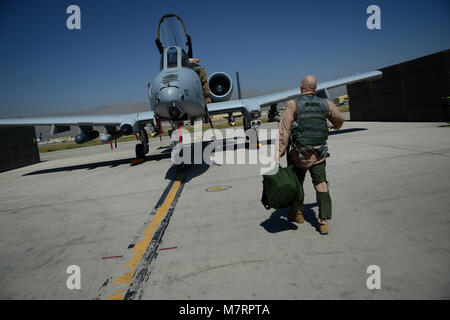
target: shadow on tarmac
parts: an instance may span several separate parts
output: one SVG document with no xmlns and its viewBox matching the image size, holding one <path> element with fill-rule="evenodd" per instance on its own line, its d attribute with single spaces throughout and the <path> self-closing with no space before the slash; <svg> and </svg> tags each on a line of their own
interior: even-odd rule
<svg viewBox="0 0 450 320">
<path fill-rule="evenodd" d="M 24 174 L 23 176 L 52 173 L 59 172 L 79 170 L 87 169 L 85 170 L 91 170 L 102 167 L 108 167 L 113 168 L 125 164 L 132 165 L 132 161 L 136 158 L 127 158 L 123 159 L 108 161 L 90 163 L 78 165 L 68 166 L 56 168 L 41 170 L 36 171 Z M 159 160 L 170 158 L 171 156 L 170 152 L 168 153 L 164 153 L 146 156 L 146 161 L 161 161 Z"/>
<path fill-rule="evenodd" d="M 334 130 L 329 132 L 329 135 L 335 135 L 349 133 L 353 132 L 369 130 L 366 128 L 348 128 L 350 129 Z"/>
<path fill-rule="evenodd" d="M 203 164 L 193 164 L 181 166 L 172 165 L 168 170 L 166 173 L 165 178 L 167 180 L 175 181 L 177 178 L 179 173 L 184 170 L 185 173 L 183 177 L 183 182 L 186 183 L 195 178 L 201 175 L 207 171 L 209 169 L 210 165 L 206 163 L 201 163 Z"/>
<path fill-rule="evenodd" d="M 133 158 L 127 158 L 116 160 L 99 162 L 77 165 L 41 170 L 36 171 L 25 174 L 23 176 L 69 171 L 86 169 L 87 170 L 91 170 L 102 167 L 108 167 L 112 168 L 126 164 L 132 165 Z M 242 148 L 249 149 L 256 148 L 255 144 L 248 141 L 238 143 L 237 138 L 232 139 L 224 139 L 202 142 L 202 153 L 210 144 L 214 144 L 215 150 L 226 150 L 235 151 Z M 164 147 L 159 147 L 158 150 L 163 150 L 161 153 L 148 156 L 146 156 L 144 163 L 150 161 L 159 161 L 165 159 L 171 158 L 171 149 L 169 145 Z M 190 174 L 197 176 L 205 172 L 209 167 L 209 165 L 203 162 L 202 164 L 194 164 L 193 160 L 187 165 L 191 166 Z M 334 135 L 367 130 L 367 128 L 352 128 L 335 131 L 331 131 L 328 135 Z M 166 179 L 173 179 L 173 170 L 179 170 L 175 165 L 174 169 L 171 168 L 166 174 Z M 270 145 L 276 142 L 273 138 L 272 140 L 259 140 L 260 145 Z M 193 149 L 195 144 L 194 143 L 184 147 Z M 191 178 L 185 177 L 190 180 L 193 176 Z"/>
<path fill-rule="evenodd" d="M 78 170 L 92 170 L 97 168 L 106 167 L 113 168 L 122 165 L 135 165 L 131 162 L 136 158 L 128 158 L 122 159 L 90 163 L 63 167 L 40 170 L 24 174 L 23 176 L 61 172 L 64 172 Z M 219 151 L 226 150 L 235 150 L 243 148 L 249 149 L 254 147 L 249 142 L 239 143 L 234 139 L 220 139 L 222 140 L 207 141 L 201 142 L 202 153 L 209 145 L 214 144 L 214 149 Z M 184 168 L 190 167 L 185 177 L 186 182 L 197 176 L 201 175 L 208 170 L 209 164 L 204 161 L 202 156 L 202 164 L 194 164 L 194 152 L 196 143 L 185 145 L 183 149 L 191 148 L 191 158 Z M 145 157 L 145 162 L 136 165 L 141 165 L 144 163 L 154 161 L 158 161 L 171 158 L 171 150 L 170 145 L 166 147 L 159 147 L 158 150 L 164 150 L 160 153 L 151 155 Z M 177 166 L 172 166 L 166 174 L 166 179 L 172 180 L 176 178 L 178 170 L 181 168 Z M 274 143 L 274 140 L 269 140 L 265 141 L 259 141 L 259 143 L 268 145 Z M 212 162 L 209 158 L 208 162 Z"/>
<path fill-rule="evenodd" d="M 288 214 L 289 208 L 281 208 L 283 209 L 278 209 L 272 212 L 271 216 L 260 224 L 267 232 L 272 233 L 276 233 L 291 230 L 297 230 L 299 227 L 288 219 Z M 313 208 L 317 206 L 316 202 L 309 204 L 305 204 L 303 214 L 305 221 L 315 228 L 317 230 L 318 228 L 318 224 L 316 216 Z"/>
</svg>

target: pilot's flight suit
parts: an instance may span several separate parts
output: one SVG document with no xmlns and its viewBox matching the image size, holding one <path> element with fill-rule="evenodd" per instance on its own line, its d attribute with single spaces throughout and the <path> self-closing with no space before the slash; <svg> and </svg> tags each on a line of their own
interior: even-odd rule
<svg viewBox="0 0 450 320">
<path fill-rule="evenodd" d="M 205 70 L 202 66 L 196 63 L 192 63 L 194 64 L 191 64 L 193 69 L 198 75 L 201 81 L 205 103 L 207 104 L 211 103 L 210 92 L 207 77 Z"/>
<path fill-rule="evenodd" d="M 294 100 L 290 100 L 287 104 L 286 109 L 281 118 L 279 126 L 279 140 L 280 142 L 279 153 L 280 158 L 284 155 L 290 142 L 290 150 L 288 154 L 288 164 L 295 164 L 295 172 L 302 186 L 306 173 L 309 169 L 314 186 L 327 181 L 325 168 L 326 164 L 325 159 L 327 155 L 327 149 L 326 142 L 328 135 L 327 119 L 332 123 L 334 129 L 339 129 L 342 125 L 344 121 L 344 117 L 333 103 L 326 99 L 320 98 L 312 94 L 305 94 Z M 331 200 L 329 192 L 318 192 L 316 189 L 316 196 L 319 209 L 319 218 L 325 220 L 331 219 Z M 293 209 L 303 211 L 303 197 L 293 202 Z"/>
</svg>

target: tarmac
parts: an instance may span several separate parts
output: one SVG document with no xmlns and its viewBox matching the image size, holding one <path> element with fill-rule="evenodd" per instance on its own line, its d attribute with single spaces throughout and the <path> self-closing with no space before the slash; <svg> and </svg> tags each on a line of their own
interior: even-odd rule
<svg viewBox="0 0 450 320">
<path fill-rule="evenodd" d="M 172 165 L 168 138 L 150 140 L 151 150 L 144 163 L 132 165 L 135 142 L 120 143 L 117 150 L 111 151 L 107 145 L 41 154 L 41 163 L 0 174 L 0 299 L 450 299 L 450 215 L 450 128 L 443 123 L 383 123 L 346 121 L 342 130 L 333 132 L 329 137 L 330 157 L 327 161 L 327 176 L 334 208 L 328 236 L 320 235 L 316 229 L 317 205 L 309 174 L 305 182 L 306 223 L 298 224 L 287 221 L 287 209 L 265 210 L 260 201 L 262 188 L 261 164 L 226 164 L 218 157 L 213 164 L 188 165 L 183 170 Z M 67 289 L 67 268 L 72 265 L 80 266 L 81 289 Z M 368 289 L 368 266 L 379 266 L 381 289 Z M 274 145 L 268 140 L 261 140 L 263 151 Z M 243 146 L 227 139 L 225 145 L 236 145 L 236 154 Z M 272 122 L 261 128 L 277 128 Z"/>
</svg>

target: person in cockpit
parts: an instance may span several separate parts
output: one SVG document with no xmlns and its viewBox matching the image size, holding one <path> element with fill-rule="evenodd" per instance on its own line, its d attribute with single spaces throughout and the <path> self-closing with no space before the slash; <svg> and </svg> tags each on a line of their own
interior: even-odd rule
<svg viewBox="0 0 450 320">
<path fill-rule="evenodd" d="M 209 88 L 208 81 L 205 69 L 199 64 L 200 60 L 197 58 L 191 58 L 190 57 L 189 62 L 192 68 L 198 75 L 201 81 L 202 86 L 203 90 L 204 100 L 205 98 L 205 104 L 207 104 L 211 103 L 210 92 Z"/>
</svg>

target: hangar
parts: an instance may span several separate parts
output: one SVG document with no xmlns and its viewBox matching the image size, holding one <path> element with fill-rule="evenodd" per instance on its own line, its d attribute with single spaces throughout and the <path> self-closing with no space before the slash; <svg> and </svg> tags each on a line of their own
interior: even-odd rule
<svg viewBox="0 0 450 320">
<path fill-rule="evenodd" d="M 350 119 L 356 121 L 408 121 L 412 122 L 437 121 L 449 121 L 450 73 L 450 49 L 380 69 L 383 73 L 382 79 L 370 82 L 362 82 L 348 85 L 347 90 L 350 97 Z"/>
<path fill-rule="evenodd" d="M 41 161 L 40 160 L 34 126 L 25 126 L 23 127 L 4 127 L 0 128 L 0 172 L 6 171 L 37 163 Z"/>
</svg>

